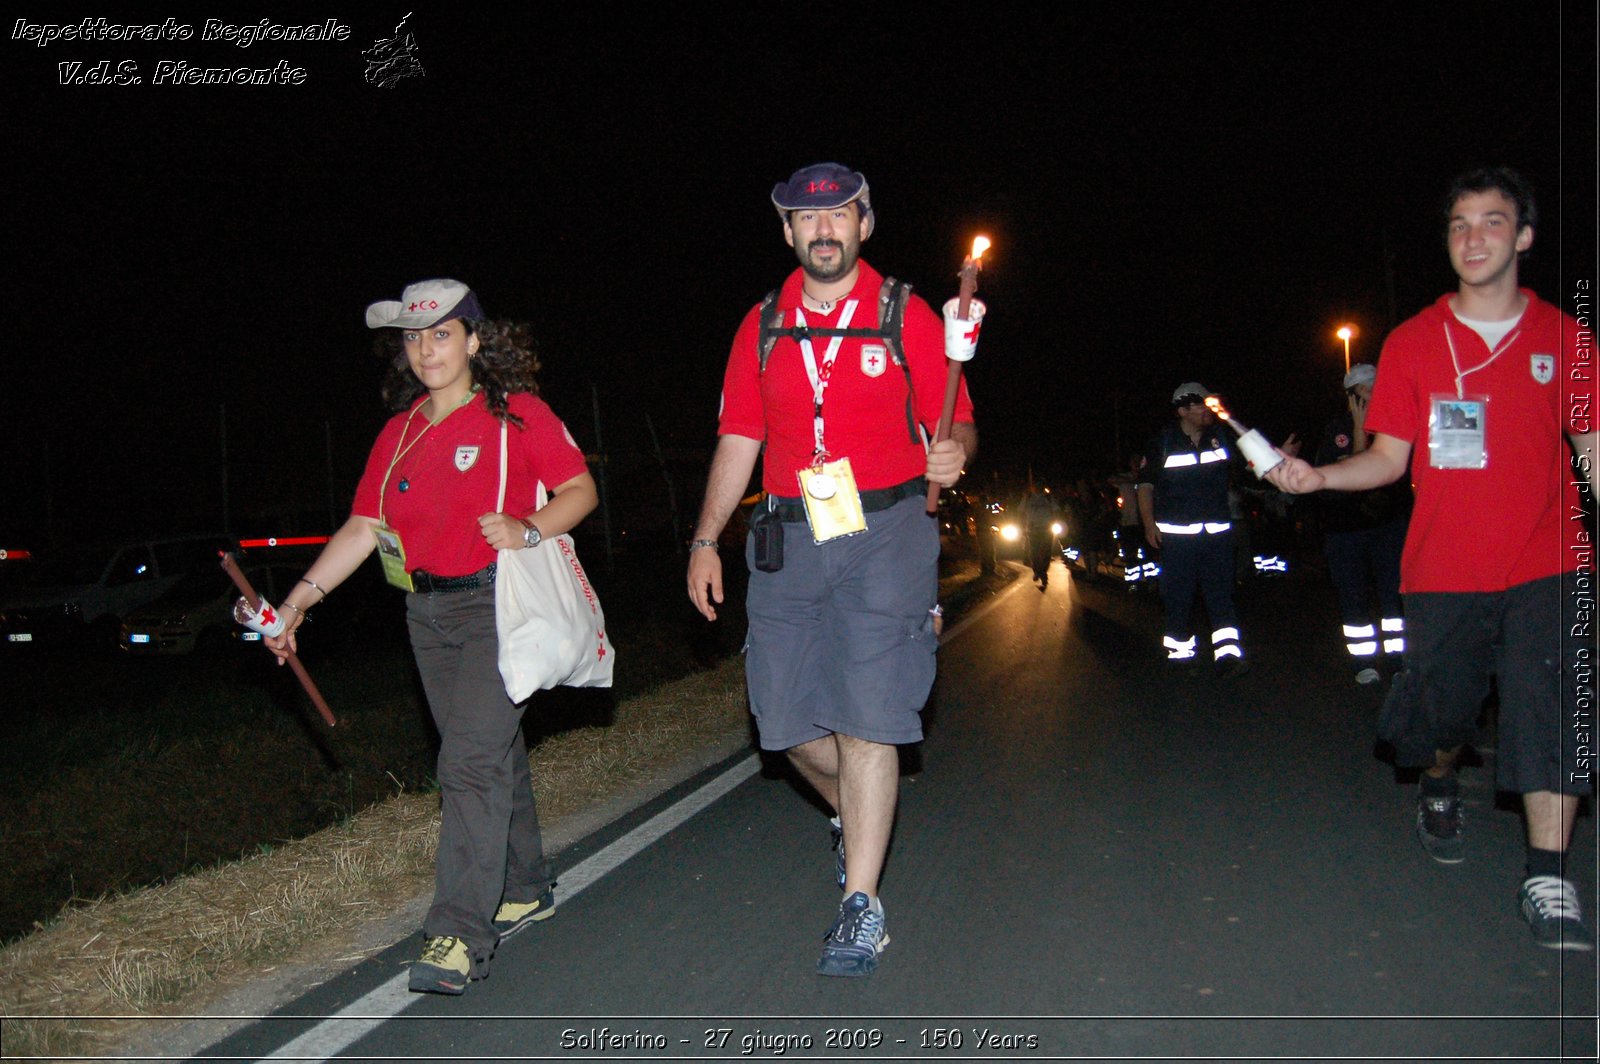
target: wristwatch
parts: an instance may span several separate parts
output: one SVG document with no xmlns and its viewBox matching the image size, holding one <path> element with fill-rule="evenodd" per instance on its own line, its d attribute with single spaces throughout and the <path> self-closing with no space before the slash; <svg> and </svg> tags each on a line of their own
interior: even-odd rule
<svg viewBox="0 0 1600 1064">
<path fill-rule="evenodd" d="M 542 535 L 537 526 L 527 519 L 523 519 L 525 530 L 523 538 L 525 547 L 532 548 L 538 546 L 542 540 Z"/>
</svg>

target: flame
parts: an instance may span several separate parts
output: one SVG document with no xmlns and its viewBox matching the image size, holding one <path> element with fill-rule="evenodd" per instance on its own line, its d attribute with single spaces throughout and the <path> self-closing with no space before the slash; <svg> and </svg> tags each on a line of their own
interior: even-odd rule
<svg viewBox="0 0 1600 1064">
<path fill-rule="evenodd" d="M 1230 415 L 1223 405 L 1220 399 L 1215 396 L 1209 396 L 1204 401 L 1205 405 L 1210 409 L 1221 419 L 1225 421 L 1230 420 Z"/>
<path fill-rule="evenodd" d="M 979 235 L 974 239 L 970 257 L 972 261 L 977 262 L 982 259 L 983 254 L 992 246 L 988 237 Z"/>
</svg>

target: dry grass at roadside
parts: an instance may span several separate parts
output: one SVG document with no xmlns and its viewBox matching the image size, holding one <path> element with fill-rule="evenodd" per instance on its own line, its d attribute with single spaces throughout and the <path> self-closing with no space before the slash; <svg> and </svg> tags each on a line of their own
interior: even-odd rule
<svg viewBox="0 0 1600 1064">
<path fill-rule="evenodd" d="M 111 1053 L 145 1017 L 193 1014 L 254 975 L 282 963 L 308 941 L 318 941 L 328 961 L 350 951 L 353 933 L 372 916 L 429 889 L 438 825 L 437 794 L 403 794 L 368 808 L 345 823 L 257 856 L 153 887 L 72 907 L 42 930 L 0 951 L 0 1033 L 5 1055 L 57 1057 Z M 709 743 L 744 734 L 747 726 L 741 658 L 733 657 L 710 672 L 695 674 L 618 705 L 613 724 L 559 733 L 540 742 L 529 755 L 544 818 L 550 822 L 608 800 Z"/>
</svg>

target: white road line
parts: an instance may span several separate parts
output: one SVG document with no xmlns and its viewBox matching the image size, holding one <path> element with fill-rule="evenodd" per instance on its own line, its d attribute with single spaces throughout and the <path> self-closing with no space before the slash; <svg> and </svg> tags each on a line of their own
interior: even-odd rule
<svg viewBox="0 0 1600 1064">
<path fill-rule="evenodd" d="M 1018 579 L 1013 579 L 1007 589 L 995 595 L 956 624 L 945 629 L 941 635 L 940 645 L 944 646 L 966 630 L 971 625 L 999 605 L 1007 597 L 1023 586 Z"/>
<path fill-rule="evenodd" d="M 760 770 L 760 757 L 752 755 L 630 832 L 560 875 L 560 897 L 565 902 L 700 812 Z M 333 1016 L 277 1049 L 263 1060 L 296 1060 L 323 1064 L 362 1037 L 418 1002 L 422 997 L 408 991 L 409 972 L 395 976 Z M 1014 581 L 1012 588 L 996 596 L 941 634 L 941 647 L 958 637 L 967 627 L 1001 603 L 1019 584 Z"/>
<path fill-rule="evenodd" d="M 751 755 L 670 807 L 560 875 L 560 898 L 567 901 L 685 822 L 759 771 L 760 757 Z M 300 1060 L 322 1064 L 371 1031 L 416 1003 L 421 997 L 408 991 L 409 972 L 396 976 L 304 1034 L 283 1045 L 263 1060 Z"/>
</svg>

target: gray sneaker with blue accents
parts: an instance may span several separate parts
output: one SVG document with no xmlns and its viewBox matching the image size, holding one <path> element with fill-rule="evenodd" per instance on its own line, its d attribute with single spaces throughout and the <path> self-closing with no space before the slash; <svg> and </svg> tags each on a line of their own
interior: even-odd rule
<svg viewBox="0 0 1600 1064">
<path fill-rule="evenodd" d="M 890 940 L 886 932 L 884 911 L 880 900 L 858 891 L 851 894 L 841 903 L 839 914 L 825 938 L 824 949 L 818 963 L 818 973 L 825 976 L 858 977 L 870 975 L 877 967 L 880 954 Z"/>
</svg>

